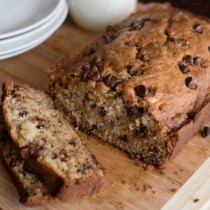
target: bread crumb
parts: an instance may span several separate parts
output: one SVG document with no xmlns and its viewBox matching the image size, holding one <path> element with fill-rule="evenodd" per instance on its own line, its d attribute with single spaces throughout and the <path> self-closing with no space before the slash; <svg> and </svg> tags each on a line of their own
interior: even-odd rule
<svg viewBox="0 0 210 210">
<path fill-rule="evenodd" d="M 136 187 L 136 191 L 140 191 L 140 187 Z"/>
<path fill-rule="evenodd" d="M 122 184 L 126 184 L 126 182 L 123 178 L 121 181 Z"/>
<path fill-rule="evenodd" d="M 160 170 L 159 173 L 164 176 L 165 176 L 165 171 L 164 170 Z"/>
<path fill-rule="evenodd" d="M 178 189 L 177 188 L 172 188 L 174 189 L 170 189 L 172 190 L 170 191 L 174 193 L 178 191 Z"/>
<path fill-rule="evenodd" d="M 145 170 L 147 172 L 149 172 L 153 170 L 154 168 L 154 166 L 150 165 L 148 165 Z"/>
<path fill-rule="evenodd" d="M 196 198 L 192 201 L 195 203 L 199 202 L 201 200 L 197 198 Z"/>
<path fill-rule="evenodd" d="M 153 187 L 149 184 L 144 184 L 142 188 L 142 191 L 145 192 L 149 189 L 151 189 Z"/>
<path fill-rule="evenodd" d="M 114 182 L 111 181 L 110 184 L 112 188 L 114 186 Z"/>
</svg>

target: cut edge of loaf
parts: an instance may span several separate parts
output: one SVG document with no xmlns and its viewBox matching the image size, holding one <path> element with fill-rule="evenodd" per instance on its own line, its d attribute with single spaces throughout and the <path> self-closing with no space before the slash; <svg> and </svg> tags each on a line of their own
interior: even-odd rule
<svg viewBox="0 0 210 210">
<path fill-rule="evenodd" d="M 85 150 L 85 155 L 87 155 L 89 160 L 88 164 L 92 164 L 93 166 L 92 170 L 91 175 L 83 175 L 85 176 L 75 180 L 71 179 L 67 180 L 58 170 L 56 171 L 53 170 L 50 165 L 45 165 L 38 161 L 34 157 L 30 157 L 26 161 L 37 173 L 41 175 L 45 183 L 49 187 L 50 192 L 53 196 L 57 196 L 60 200 L 65 201 L 69 201 L 76 200 L 82 197 L 86 196 L 90 196 L 94 194 L 99 192 L 103 185 L 104 184 L 105 172 L 104 168 L 101 165 L 91 153 L 84 143 L 80 139 L 80 138 L 73 130 L 69 124 L 65 119 L 62 113 L 57 110 L 59 118 L 62 122 L 66 122 L 67 126 L 74 133 L 73 137 L 77 138 L 79 147 Z M 3 85 L 3 112 L 5 123 L 10 134 L 11 138 L 21 154 L 21 147 L 18 141 L 17 135 L 12 131 L 11 126 L 7 117 L 5 107 L 4 100 L 9 94 L 13 94 L 13 89 L 15 85 L 12 81 L 6 81 Z M 47 94 L 40 90 L 31 87 L 27 84 L 25 84 L 21 87 L 32 89 L 41 92 L 47 96 L 47 100 L 53 101 Z M 53 104 L 53 109 L 56 109 Z"/>
</svg>

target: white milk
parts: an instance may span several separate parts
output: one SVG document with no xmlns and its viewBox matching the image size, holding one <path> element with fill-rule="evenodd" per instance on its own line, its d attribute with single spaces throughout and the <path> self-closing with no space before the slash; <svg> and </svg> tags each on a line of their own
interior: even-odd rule
<svg viewBox="0 0 210 210">
<path fill-rule="evenodd" d="M 128 16 L 133 12 L 134 12 L 136 8 L 137 0 L 68 0 L 70 9 L 70 14 L 71 16 L 77 24 L 83 28 L 94 31 L 99 31 L 105 29 L 107 25 L 111 25 L 115 24 L 119 22 Z"/>
</svg>

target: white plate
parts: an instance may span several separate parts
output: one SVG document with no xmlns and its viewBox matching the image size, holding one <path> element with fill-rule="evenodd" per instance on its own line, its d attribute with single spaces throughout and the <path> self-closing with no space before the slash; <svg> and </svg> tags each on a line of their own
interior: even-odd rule
<svg viewBox="0 0 210 210">
<path fill-rule="evenodd" d="M 37 28 L 24 34 L 17 36 L 13 37 L 9 39 L 0 40 L 0 56 L 2 55 L 11 53 L 15 51 L 21 50 L 28 47 L 29 44 L 30 46 L 32 41 L 33 43 L 38 38 L 43 36 L 50 33 L 48 32 L 53 28 L 58 28 L 57 26 L 58 18 L 59 20 L 65 11 L 65 14 L 68 9 L 66 2 L 63 7 L 51 20 Z"/>
<path fill-rule="evenodd" d="M 64 2 L 66 0 L 0 0 L 0 39 L 2 39 L 21 34 L 40 26 L 52 18 L 58 11 Z"/>
<path fill-rule="evenodd" d="M 66 4 L 64 8 L 58 17 L 49 25 L 41 31 L 38 32 L 40 33 L 34 34 L 29 38 L 28 36 L 27 43 L 24 39 L 19 40 L 19 42 L 17 42 L 17 47 L 11 52 L 6 54 L 0 55 L 0 60 L 1 60 L 15 56 L 23 53 L 30 50 L 39 45 L 42 43 L 54 33 L 61 25 L 64 21 L 68 13 L 68 8 Z M 24 46 L 21 46 L 21 45 L 24 40 L 25 44 Z M 41 33 L 42 31 L 42 35 Z"/>
</svg>

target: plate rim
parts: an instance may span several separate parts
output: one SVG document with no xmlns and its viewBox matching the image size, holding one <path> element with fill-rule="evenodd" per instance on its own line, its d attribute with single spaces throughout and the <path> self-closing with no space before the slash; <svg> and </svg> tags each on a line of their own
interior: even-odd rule
<svg viewBox="0 0 210 210">
<path fill-rule="evenodd" d="M 39 45 L 48 39 L 61 25 L 64 21 L 68 13 L 68 8 L 67 3 L 65 6 L 58 17 L 54 20 L 55 24 L 48 32 L 48 33 L 43 34 L 43 36 L 39 37 L 36 38 L 38 39 L 34 39 L 30 42 L 29 42 L 23 46 L 22 45 L 18 47 L 14 48 L 13 49 L 13 50 L 7 53 L 3 54 L 0 55 L 0 60 L 2 60 L 10 57 L 14 57 L 16 55 L 21 54 L 25 52 L 30 50 Z"/>
<path fill-rule="evenodd" d="M 0 34 L 0 41 L 6 39 L 16 36 L 20 35 L 36 28 L 44 24 L 48 21 L 55 15 L 56 15 L 56 14 L 65 2 L 65 0 L 58 0 L 56 7 L 46 16 L 37 22 L 28 26 L 25 27 L 8 33 Z"/>
</svg>

